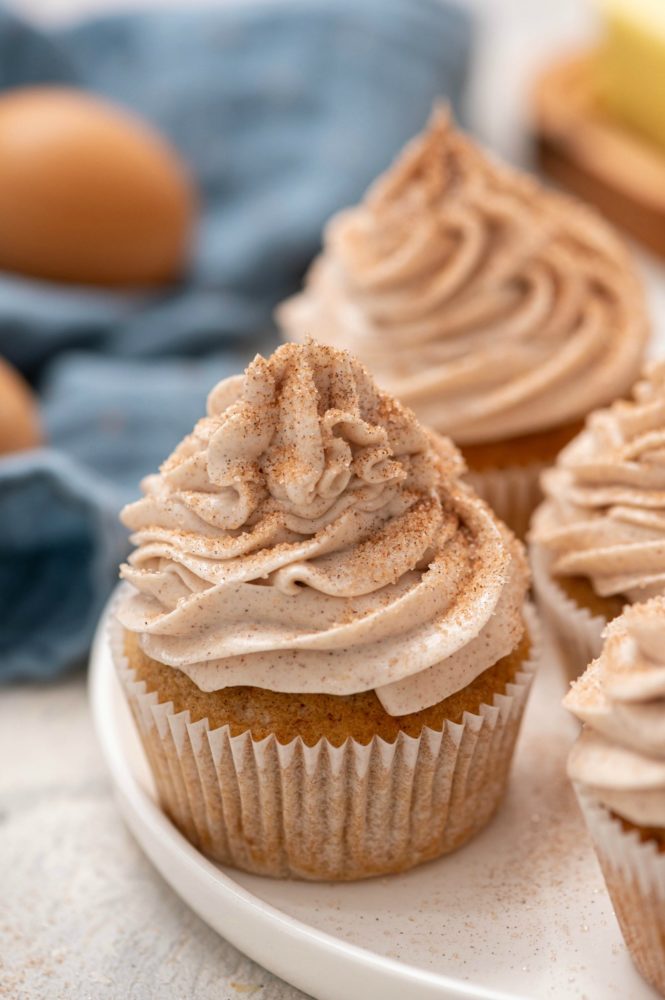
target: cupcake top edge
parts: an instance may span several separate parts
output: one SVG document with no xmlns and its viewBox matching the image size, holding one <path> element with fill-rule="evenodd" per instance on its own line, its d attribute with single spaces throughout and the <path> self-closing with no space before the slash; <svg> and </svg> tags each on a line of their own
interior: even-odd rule
<svg viewBox="0 0 665 1000">
<path fill-rule="evenodd" d="M 348 353 L 312 342 L 282 345 L 268 360 L 258 355 L 243 375 L 222 381 L 210 394 L 207 414 L 162 465 L 160 472 L 143 480 L 143 498 L 123 509 L 122 520 L 131 530 L 135 548 L 120 573 L 130 585 L 117 614 L 124 627 L 139 634 L 141 647 L 151 658 L 184 671 L 204 692 L 242 684 L 295 693 L 318 692 L 343 695 L 374 689 L 389 714 L 404 715 L 430 706 L 459 690 L 517 646 L 524 632 L 523 607 L 529 577 L 521 545 L 459 478 L 464 464 L 452 443 L 423 429 L 411 411 L 377 388 L 364 367 Z"/>
<path fill-rule="evenodd" d="M 568 771 L 571 778 L 593 789 L 601 802 L 628 820 L 641 826 L 665 828 L 665 597 L 659 596 L 644 603 L 630 606 L 605 629 L 602 653 L 573 685 L 564 700 L 564 705 L 584 723 L 584 729 L 569 757 Z"/>
<path fill-rule="evenodd" d="M 589 579 L 598 596 L 618 595 L 631 602 L 642 601 L 665 591 L 665 361 L 649 364 L 633 390 L 632 399 L 619 401 L 590 415 L 583 430 L 560 454 L 555 465 L 541 476 L 545 501 L 534 519 L 531 539 L 552 553 L 552 573 L 559 576 L 580 576 Z"/>
<path fill-rule="evenodd" d="M 455 128 L 448 111 L 436 107 L 425 131 L 414 139 L 356 207 L 339 212 L 326 226 L 323 251 L 311 267 L 302 291 L 277 309 L 277 319 L 287 339 L 301 341 L 310 331 L 329 344 L 353 349 L 385 389 L 411 406 L 422 421 L 464 445 L 504 440 L 576 423 L 590 411 L 625 393 L 638 374 L 649 332 L 643 291 L 626 249 L 610 226 L 587 207 L 498 162 Z"/>
</svg>

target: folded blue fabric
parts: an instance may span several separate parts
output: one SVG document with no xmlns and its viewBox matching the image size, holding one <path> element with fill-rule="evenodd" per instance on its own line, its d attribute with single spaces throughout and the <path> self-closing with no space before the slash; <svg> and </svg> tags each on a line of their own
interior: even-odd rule
<svg viewBox="0 0 665 1000">
<path fill-rule="evenodd" d="M 78 662 L 84 654 L 98 615 L 115 577 L 114 567 L 126 548 L 126 537 L 117 520 L 118 494 L 102 480 L 59 451 L 42 450 L 3 459 L 0 463 L 0 607 L 0 668 L 4 679 L 26 676 L 50 676 Z"/>
<path fill-rule="evenodd" d="M 139 477 L 154 469 L 203 412 L 206 393 L 218 379 L 240 369 L 258 348 L 271 349 L 276 341 L 271 315 L 275 304 L 297 287 L 304 269 L 319 246 L 322 225 L 332 212 L 357 200 L 369 182 L 424 123 L 434 98 L 445 95 L 459 113 L 469 54 L 470 24 L 461 9 L 435 0 L 270 0 L 264 3 L 119 15 L 44 34 L 0 10 L 0 88 L 40 81 L 75 83 L 127 104 L 164 129 L 188 161 L 202 195 L 202 213 L 191 270 L 179 287 L 152 294 L 112 293 L 0 275 L 0 354 L 9 358 L 40 387 L 49 449 L 0 460 L 0 679 L 50 676 L 84 657 L 95 619 L 111 586 L 127 540 L 116 522 L 119 505 L 136 493 Z"/>
</svg>

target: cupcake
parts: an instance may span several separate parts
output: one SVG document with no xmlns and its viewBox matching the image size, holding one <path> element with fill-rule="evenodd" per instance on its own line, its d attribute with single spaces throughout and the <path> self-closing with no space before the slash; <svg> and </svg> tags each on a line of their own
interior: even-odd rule
<svg viewBox="0 0 665 1000">
<path fill-rule="evenodd" d="M 364 367 L 347 353 L 310 342 L 284 345 L 267 360 L 259 355 L 243 374 L 217 384 L 208 399 L 208 414 L 143 487 L 143 498 L 125 508 L 121 518 L 132 530 L 135 549 L 120 573 L 126 582 L 111 635 L 114 657 L 154 775 L 162 807 L 190 841 L 212 858 L 247 871 L 274 876 L 348 879 L 400 871 L 459 847 L 487 823 L 501 799 L 535 661 L 533 617 L 524 602 L 529 579 L 522 547 L 460 478 L 461 460 L 454 446 L 422 429 L 411 412 L 376 387 Z"/>
<path fill-rule="evenodd" d="M 618 402 L 589 416 L 585 429 L 563 450 L 555 466 L 541 477 L 545 499 L 535 514 L 530 538 L 535 590 L 542 609 L 558 637 L 571 680 L 579 675 L 589 661 L 599 655 L 604 626 L 621 612 L 624 606 L 665 592 L 665 361 L 648 366 L 642 380 L 634 387 L 632 400 Z"/>
<path fill-rule="evenodd" d="M 323 252 L 313 264 L 301 293 L 280 306 L 276 317 L 287 339 L 301 341 L 314 330 L 318 340 L 353 351 L 368 367 L 383 388 L 411 407 L 423 424 L 452 437 L 464 455 L 475 488 L 516 532 L 525 534 L 529 517 L 539 498 L 538 474 L 581 428 L 586 414 L 625 393 L 638 375 L 648 332 L 643 293 L 624 247 L 609 226 L 587 208 L 494 161 L 453 127 L 445 110 L 436 109 L 427 128 L 370 189 L 361 205 L 337 214 L 326 227 Z"/>
<path fill-rule="evenodd" d="M 665 996 L 665 598 L 661 596 L 629 607 L 606 628 L 601 656 L 592 663 L 566 696 L 564 703 L 585 725 L 570 755 L 568 769 L 575 786 L 625 941 L 641 975 Z"/>
</svg>

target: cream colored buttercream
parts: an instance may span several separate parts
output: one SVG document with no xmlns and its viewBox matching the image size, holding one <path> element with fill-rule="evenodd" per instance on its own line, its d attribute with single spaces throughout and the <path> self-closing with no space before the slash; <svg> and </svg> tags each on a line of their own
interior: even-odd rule
<svg viewBox="0 0 665 1000">
<path fill-rule="evenodd" d="M 665 828 L 665 597 L 657 597 L 644 604 L 630 606 L 606 628 L 602 654 L 573 685 L 563 703 L 586 725 L 570 756 L 569 773 L 572 778 L 590 787 L 603 804 L 638 825 Z"/>
<path fill-rule="evenodd" d="M 623 246 L 606 223 L 583 206 L 539 186 L 535 181 L 495 162 L 452 126 L 446 113 L 438 109 L 427 128 L 373 187 L 360 205 L 336 215 L 326 228 L 323 252 L 311 268 L 303 292 L 279 307 L 278 320 L 288 338 L 299 342 L 310 334 L 325 342 L 350 349 L 369 367 L 381 386 L 413 408 L 420 420 L 462 444 L 495 441 L 571 424 L 625 392 L 637 376 L 647 336 L 647 323 L 641 288 Z"/>
<path fill-rule="evenodd" d="M 138 633 L 147 655 L 183 671 L 204 691 L 247 684 L 280 691 L 349 694 L 374 688 L 387 711 L 395 716 L 425 708 L 460 689 L 515 647 L 522 634 L 527 575 L 521 548 L 479 499 L 458 479 L 462 464 L 454 446 L 422 429 L 411 412 L 377 389 L 363 366 L 345 352 L 311 343 L 283 345 L 268 361 L 258 356 L 243 375 L 221 382 L 209 396 L 208 414 L 155 474 L 143 482 L 144 497 L 122 511 L 136 547 L 121 574 L 132 586 L 118 613 L 123 626 Z"/>
<path fill-rule="evenodd" d="M 644 377 L 635 387 L 633 401 L 620 401 L 590 417 L 583 432 L 561 452 L 555 467 L 545 473 L 542 480 L 546 500 L 534 519 L 533 540 L 553 553 L 552 571 L 555 575 L 588 576 L 599 596 L 622 595 L 631 601 L 643 600 L 665 590 L 665 361 L 648 366 Z"/>
</svg>

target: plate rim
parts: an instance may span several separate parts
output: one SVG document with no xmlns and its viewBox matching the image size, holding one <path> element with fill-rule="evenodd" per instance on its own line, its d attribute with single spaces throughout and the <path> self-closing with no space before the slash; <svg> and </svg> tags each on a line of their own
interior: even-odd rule
<svg viewBox="0 0 665 1000">
<path fill-rule="evenodd" d="M 292 973 L 290 963 L 281 961 L 283 953 L 277 948 L 264 951 L 241 933 L 222 933 L 174 882 L 173 872 L 154 857 L 153 839 L 167 845 L 167 852 L 188 869 L 195 883 L 212 882 L 223 901 L 240 911 L 243 917 L 275 932 L 284 939 L 299 944 L 310 952 L 309 957 L 338 963 L 363 979 L 356 996 L 367 998 L 366 989 L 380 978 L 384 1000 L 390 1000 L 384 989 L 391 983 L 398 989 L 418 987 L 418 997 L 410 994 L 410 1000 L 433 997 L 451 1000 L 528 1000 L 520 995 L 498 991 L 450 976 L 420 968 L 341 939 L 284 912 L 240 885 L 187 841 L 138 781 L 122 748 L 122 737 L 116 726 L 112 707 L 114 692 L 121 696 L 118 680 L 114 672 L 108 640 L 108 622 L 118 591 L 118 586 L 104 608 L 95 632 L 89 660 L 88 690 L 94 729 L 122 816 L 146 856 L 177 895 L 211 928 L 268 971 L 314 997 L 342 995 L 316 992 L 315 970 L 307 974 L 306 963 Z M 343 1000 L 353 1000 L 346 992 Z"/>
</svg>

